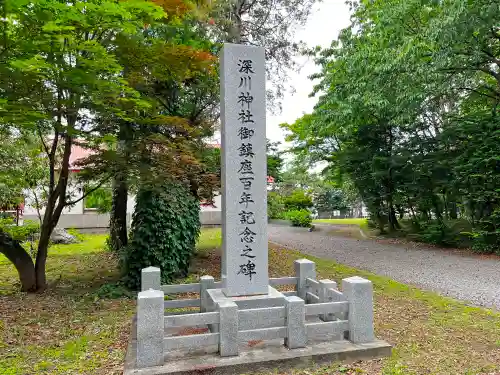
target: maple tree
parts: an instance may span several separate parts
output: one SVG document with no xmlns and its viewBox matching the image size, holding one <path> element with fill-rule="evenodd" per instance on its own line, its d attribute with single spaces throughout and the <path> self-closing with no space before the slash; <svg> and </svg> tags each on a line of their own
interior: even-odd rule
<svg viewBox="0 0 500 375">
<path fill-rule="evenodd" d="M 304 51 L 306 47 L 304 43 L 296 40 L 295 33 L 299 27 L 304 26 L 314 6 L 319 0 L 221 0 L 214 3 L 208 14 L 213 17 L 207 22 L 211 25 L 210 30 L 214 33 L 217 40 L 254 46 L 260 46 L 265 48 L 267 78 L 272 84 L 267 91 L 267 102 L 269 110 L 279 110 L 289 72 L 300 68 L 294 58 Z"/>
<path fill-rule="evenodd" d="M 163 127 L 169 130 L 161 136 L 156 135 L 137 143 L 142 155 L 158 161 L 158 165 L 177 165 L 178 158 L 188 161 L 190 157 L 173 152 L 174 147 L 165 148 L 165 139 L 175 144 L 179 135 L 194 132 L 187 122 L 157 111 L 158 104 L 140 89 L 147 79 L 163 74 L 174 81 L 183 71 L 187 76 L 194 64 L 208 57 L 186 45 L 181 56 L 173 38 L 168 43 L 152 34 L 147 37 L 153 42 L 148 54 L 156 63 L 156 70 L 142 75 L 144 81 L 132 79 L 141 76 L 125 69 L 119 53 L 120 46 L 133 45 L 138 36 L 146 35 L 145 30 L 154 30 L 157 24 L 177 24 L 188 5 L 182 2 L 114 1 L 74 1 L 69 3 L 55 0 L 43 0 L 35 2 L 6 0 L 2 4 L 2 32 L 0 36 L 0 126 L 3 131 L 14 133 L 29 132 L 39 138 L 49 165 L 46 208 L 43 217 L 35 262 L 3 231 L 0 240 L 0 249 L 19 271 L 23 291 L 36 291 L 46 289 L 45 267 L 50 236 L 58 221 L 64 208 L 75 203 L 84 197 L 74 197 L 68 186 L 70 178 L 69 162 L 72 146 L 78 144 L 111 156 L 117 143 L 113 132 L 96 126 L 96 118 L 110 119 L 129 124 L 133 123 L 145 127 Z M 94 156 L 82 178 L 88 177 L 94 167 L 105 162 Z M 110 174 L 103 174 L 97 185 L 109 178 Z M 179 145 L 178 149 L 187 150 L 186 145 Z M 162 142 L 148 143 L 161 138 Z"/>
<path fill-rule="evenodd" d="M 217 47 L 196 28 L 198 20 L 196 12 L 191 8 L 190 12 L 184 10 L 173 15 L 167 13 L 167 18 L 124 41 L 118 40 L 116 53 L 124 70 L 124 75 L 130 83 L 150 104 L 148 110 L 130 120 L 124 120 L 102 112 L 96 125 L 100 132 L 109 134 L 116 141 L 112 150 L 98 151 L 84 162 L 91 177 L 111 171 L 113 196 L 110 220 L 110 247 L 117 251 L 127 244 L 127 199 L 131 191 L 136 192 L 140 186 L 151 186 L 169 180 L 185 184 L 195 199 L 212 199 L 213 190 L 219 183 L 218 175 L 202 161 L 207 147 L 204 140 L 213 134 L 218 116 L 219 97 L 218 92 Z"/>
</svg>

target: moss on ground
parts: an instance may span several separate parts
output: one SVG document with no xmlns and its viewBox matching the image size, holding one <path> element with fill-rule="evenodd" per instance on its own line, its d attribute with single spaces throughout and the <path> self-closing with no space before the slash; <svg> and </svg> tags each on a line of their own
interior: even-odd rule
<svg viewBox="0 0 500 375">
<path fill-rule="evenodd" d="M 53 284 L 48 292 L 38 295 L 28 295 L 18 292 L 16 270 L 0 254 L 0 375 L 24 374 L 121 374 L 130 325 L 135 306 L 135 300 L 121 296 L 125 294 L 117 282 L 119 277 L 116 258 L 104 249 L 105 235 L 86 235 L 81 244 L 51 246 L 48 264 L 48 278 Z M 381 360 L 364 361 L 349 365 L 341 364 L 293 371 L 286 374 L 302 375 L 351 374 L 412 375 L 442 374 L 446 375 L 497 374 L 500 370 L 500 314 L 490 310 L 467 306 L 460 302 L 393 281 L 388 278 L 340 265 L 332 261 L 307 257 L 316 262 L 319 276 L 340 282 L 343 277 L 360 275 L 373 281 L 375 293 L 375 311 L 377 335 L 395 345 L 392 357 Z M 207 229 L 202 232 L 197 256 L 193 263 L 191 276 L 184 280 L 195 282 L 201 274 L 219 275 L 220 259 L 220 229 Z M 301 253 L 277 247 L 270 247 L 270 276 L 293 275 L 293 260 L 303 257 Z"/>
</svg>

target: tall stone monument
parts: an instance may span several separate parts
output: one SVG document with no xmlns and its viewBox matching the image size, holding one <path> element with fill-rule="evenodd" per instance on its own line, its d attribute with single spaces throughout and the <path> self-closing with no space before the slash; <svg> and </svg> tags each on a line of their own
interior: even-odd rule
<svg viewBox="0 0 500 375">
<path fill-rule="evenodd" d="M 265 48 L 234 44 L 225 44 L 221 57 L 221 110 L 222 130 L 222 234 L 223 247 L 222 266 L 222 278 L 224 282 L 224 294 L 229 297 L 268 294 L 269 283 L 268 274 L 267 203 L 266 115 L 265 92 Z"/>
<path fill-rule="evenodd" d="M 263 48 L 230 44 L 225 44 L 221 58 L 222 138 L 223 236 L 222 281 L 217 283 L 212 276 L 201 276 L 199 283 L 187 284 L 161 285 L 161 269 L 154 266 L 142 269 L 141 286 L 137 306 L 136 335 L 128 349 L 124 375 L 178 375 L 211 369 L 217 373 L 231 375 L 284 366 L 291 367 L 311 361 L 320 363 L 324 361 L 386 356 L 392 354 L 390 345 L 375 338 L 373 327 L 373 290 L 371 281 L 356 277 L 347 278 L 342 281 L 342 293 L 333 280 L 316 280 L 315 262 L 305 259 L 294 261 L 295 275 L 291 277 L 268 278 L 266 144 L 265 111 L 265 57 Z M 199 299 L 165 299 L 165 295 L 199 292 Z M 280 292 L 273 286 L 293 284 L 295 291 Z M 205 326 L 210 332 L 189 334 L 184 333 Z M 177 310 L 196 307 L 200 308 L 199 313 L 191 311 L 180 315 Z M 166 309 L 176 309 L 174 314 Z"/>
</svg>

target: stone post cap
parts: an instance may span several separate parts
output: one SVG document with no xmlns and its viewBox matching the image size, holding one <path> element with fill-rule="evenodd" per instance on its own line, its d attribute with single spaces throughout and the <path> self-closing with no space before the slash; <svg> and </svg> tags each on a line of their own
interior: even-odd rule
<svg viewBox="0 0 500 375">
<path fill-rule="evenodd" d="M 156 267 L 150 266 L 146 268 L 143 268 L 141 272 L 159 272 L 161 271 L 159 267 Z"/>
<path fill-rule="evenodd" d="M 220 307 L 232 307 L 236 306 L 237 308 L 237 304 L 235 302 L 231 301 L 220 301 L 216 304 Z"/>
<path fill-rule="evenodd" d="M 297 302 L 301 301 L 303 302 L 305 301 L 301 298 L 297 296 L 286 296 L 285 299 L 287 302 Z"/>
<path fill-rule="evenodd" d="M 162 291 L 155 290 L 151 288 L 145 291 L 139 292 L 138 297 L 138 299 L 155 298 L 163 298 L 164 296 L 164 292 Z"/>
<path fill-rule="evenodd" d="M 295 260 L 295 263 L 307 264 L 314 263 L 313 261 L 306 259 L 297 259 L 299 260 Z"/>
<path fill-rule="evenodd" d="M 205 276 L 201 276 L 200 279 L 201 280 L 214 280 L 214 277 L 207 275 L 203 275 Z"/>
<path fill-rule="evenodd" d="M 363 284 L 369 284 L 373 283 L 369 280 L 358 276 L 355 276 L 351 277 L 343 279 L 343 281 L 350 283 Z"/>
<path fill-rule="evenodd" d="M 320 279 L 322 280 L 318 280 L 318 282 L 323 283 L 336 283 L 335 281 L 328 279 Z"/>
</svg>

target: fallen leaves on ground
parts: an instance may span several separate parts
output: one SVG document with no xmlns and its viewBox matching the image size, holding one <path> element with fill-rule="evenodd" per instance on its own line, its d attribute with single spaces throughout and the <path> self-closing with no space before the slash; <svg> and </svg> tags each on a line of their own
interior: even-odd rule
<svg viewBox="0 0 500 375">
<path fill-rule="evenodd" d="M 135 309 L 135 300 L 126 298 L 109 299 L 98 295 L 101 285 L 118 281 L 117 258 L 103 250 L 105 236 L 89 236 L 84 244 L 60 246 L 53 249 L 48 261 L 48 279 L 60 281 L 44 294 L 30 295 L 17 292 L 17 276 L 14 268 L 4 260 L 0 259 L 0 372 L 4 375 L 60 374 L 105 375 L 121 374 L 126 347 L 128 343 L 131 318 Z M 500 314 L 490 310 L 466 306 L 462 303 L 392 281 L 386 278 L 324 260 L 307 257 L 316 262 L 318 277 L 336 280 L 340 286 L 342 278 L 354 275 L 366 277 L 374 283 L 375 305 L 375 320 L 377 336 L 395 345 L 392 357 L 346 364 L 339 363 L 305 369 L 268 372 L 264 375 L 353 375 L 357 374 L 380 375 L 500 375 Z M 218 279 L 220 275 L 220 250 L 216 247 L 220 240 L 220 231 L 211 229 L 203 233 L 198 254 L 194 260 L 189 277 L 178 282 L 196 282 L 200 276 L 209 274 Z M 271 245 L 269 255 L 270 277 L 292 276 L 294 260 L 305 256 L 297 252 Z M 197 294 L 189 294 L 181 298 L 197 298 Z M 248 345 L 259 345 L 256 341 Z"/>
</svg>

